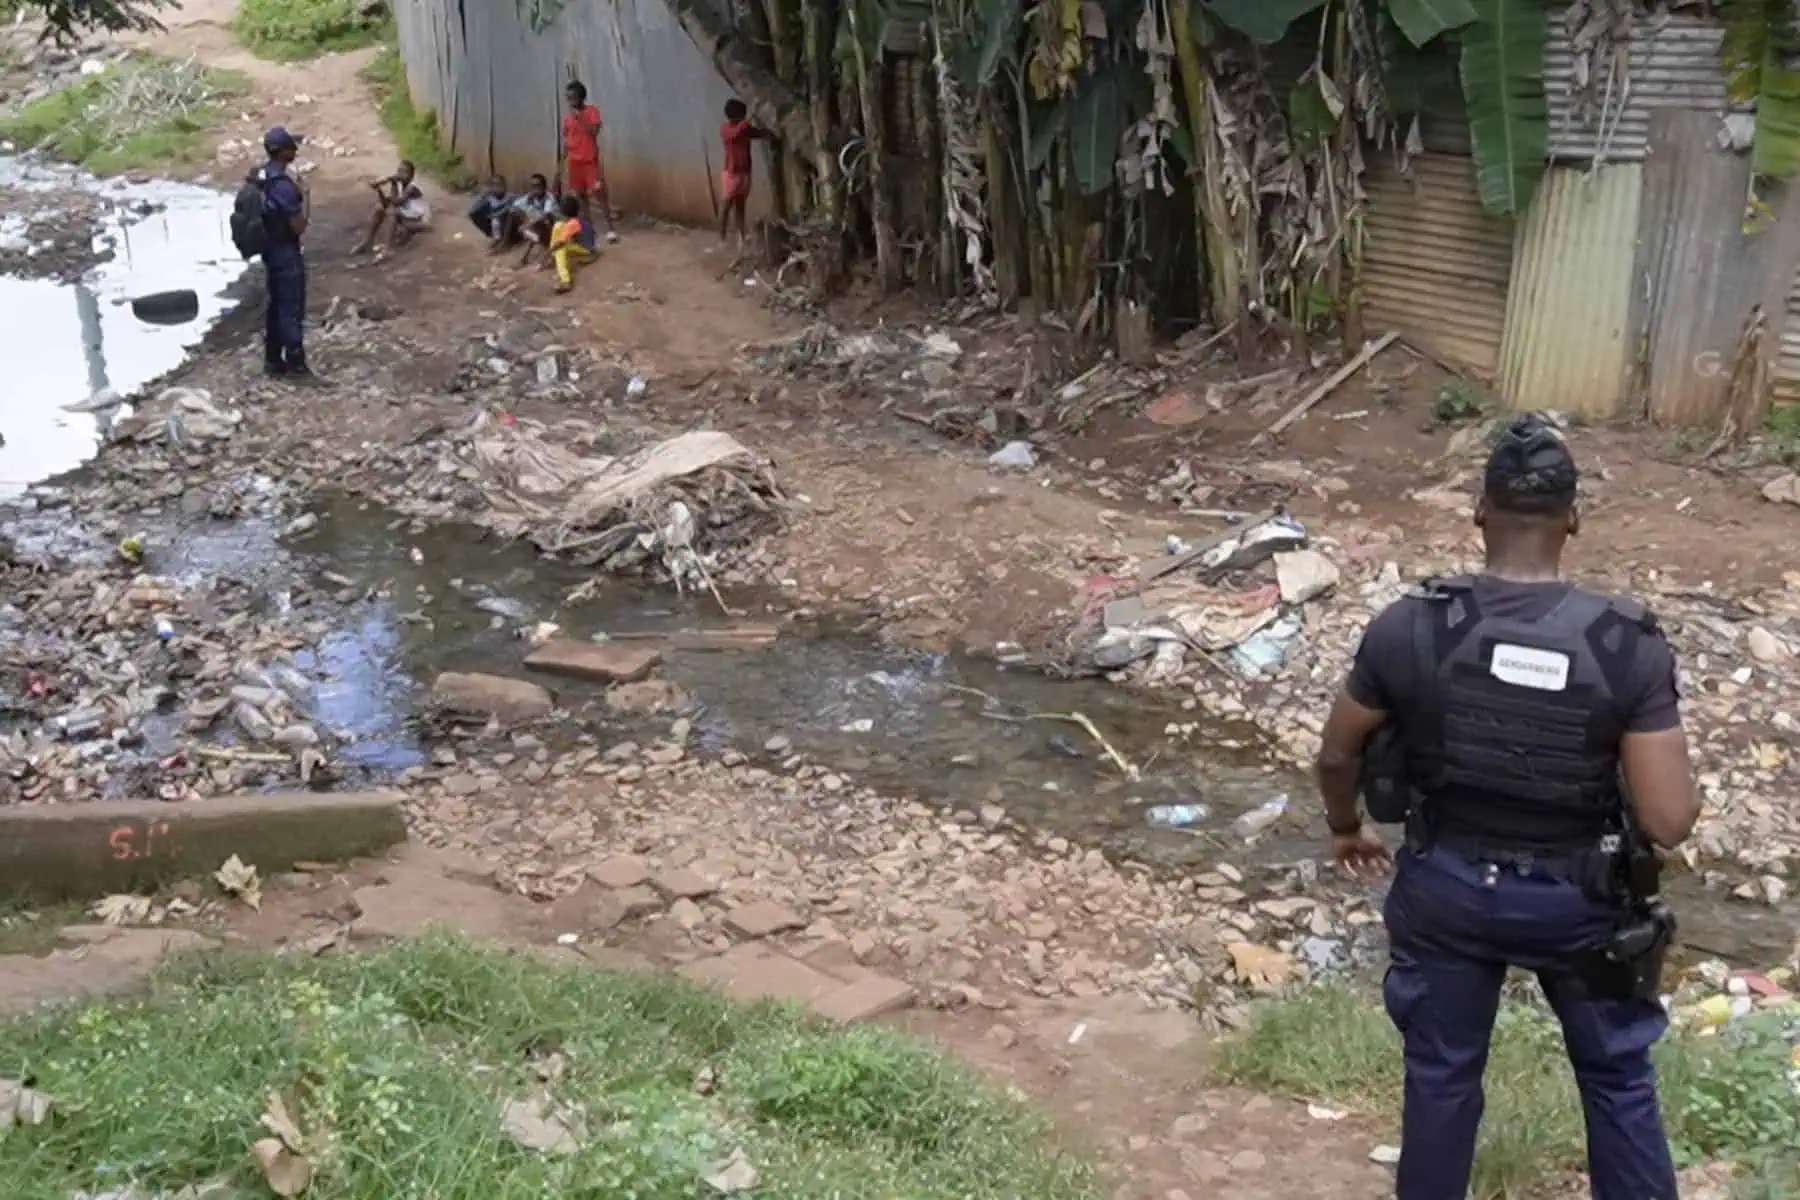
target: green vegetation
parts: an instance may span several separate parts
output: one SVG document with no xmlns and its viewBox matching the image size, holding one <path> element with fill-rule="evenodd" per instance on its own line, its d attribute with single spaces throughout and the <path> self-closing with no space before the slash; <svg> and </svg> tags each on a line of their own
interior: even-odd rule
<svg viewBox="0 0 1800 1200">
<path fill-rule="evenodd" d="M 363 79 L 371 86 L 383 124 L 394 139 L 401 157 L 411 160 L 420 171 L 453 190 L 466 191 L 474 188 L 479 180 L 456 152 L 442 142 L 435 113 L 415 108 L 407 88 L 403 64 L 396 48 L 389 46 L 363 72 Z"/>
<path fill-rule="evenodd" d="M 55 1103 L 51 1119 L 0 1138 L 0 1171 L 9 1197 L 34 1200 L 136 1185 L 145 1192 L 223 1181 L 234 1195 L 268 1194 L 249 1149 L 272 1134 L 262 1116 L 283 1107 L 293 1127 L 281 1169 L 303 1158 L 314 1175 L 307 1195 L 372 1200 L 418 1195 L 443 1200 L 533 1200 L 542 1196 L 687 1200 L 713 1193 L 700 1182 L 739 1152 L 759 1176 L 758 1200 L 872 1197 L 1086 1200 L 1109 1194 L 1087 1166 L 1053 1144 L 1044 1120 L 924 1045 L 879 1026 L 834 1030 L 777 1005 L 741 1006 L 672 978 L 547 965 L 536 959 L 435 936 L 375 953 L 316 958 L 243 954 L 193 959 L 168 966 L 138 999 L 88 1004 L 0 1023 L 0 1077 L 25 1080 Z M 503 1105 L 529 1099 L 539 1116 L 503 1119 Z M 527 1147 L 566 1137 L 561 1153 Z"/>
<path fill-rule="evenodd" d="M 357 0 L 241 0 L 232 27 L 239 40 L 258 57 L 275 61 L 304 61 L 329 53 L 358 49 L 382 41 L 388 27 L 385 16 L 365 17 Z"/>
<path fill-rule="evenodd" d="M 86 919 L 85 911 L 78 903 L 59 904 L 43 906 L 0 905 L 0 955 L 43 955 L 56 947 L 60 929 L 66 925 L 78 923 Z"/>
<path fill-rule="evenodd" d="M 0 138 L 82 165 L 99 175 L 146 169 L 161 172 L 202 164 L 211 158 L 212 136 L 223 102 L 247 89 L 247 81 L 234 73 L 146 54 L 135 55 L 40 99 L 0 122 Z"/>
<path fill-rule="evenodd" d="M 1800 405 L 1773 408 L 1766 417 L 1764 425 L 1764 457 L 1791 468 L 1800 466 Z"/>
<path fill-rule="evenodd" d="M 1432 410 L 1433 419 L 1440 424 L 1454 424 L 1483 418 L 1496 410 L 1497 406 L 1494 397 L 1486 388 L 1461 378 L 1451 378 L 1440 384 L 1434 396 Z"/>
<path fill-rule="evenodd" d="M 1740 1195 L 1758 1200 L 1800 1195 L 1800 1093 L 1789 1076 L 1790 1043 L 1779 1014 L 1769 1013 L 1734 1022 L 1718 1037 L 1700 1038 L 1673 1033 L 1658 1047 L 1659 1087 L 1669 1136 L 1682 1166 L 1728 1159 L 1747 1169 Z M 1223 1064 L 1228 1075 L 1251 1086 L 1346 1104 L 1397 1124 L 1403 1076 L 1399 1039 L 1374 995 L 1345 986 L 1324 985 L 1300 990 L 1261 1009 L 1248 1035 L 1226 1049 Z M 1472 1194 L 1484 1198 L 1549 1195 L 1548 1181 L 1585 1165 L 1585 1134 L 1573 1079 L 1555 1019 L 1540 1005 L 1523 1001 L 1507 1003 L 1500 1012 L 1486 1077 L 1486 1105 Z"/>
</svg>

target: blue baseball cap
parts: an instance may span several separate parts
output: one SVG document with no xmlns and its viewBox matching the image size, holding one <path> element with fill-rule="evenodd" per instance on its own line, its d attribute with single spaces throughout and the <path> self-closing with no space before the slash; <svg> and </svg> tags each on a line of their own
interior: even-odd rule
<svg viewBox="0 0 1800 1200">
<path fill-rule="evenodd" d="M 273 126 L 266 132 L 263 141 L 265 150 L 272 153 L 278 151 L 298 148 L 304 139 L 302 135 L 289 131 L 285 126 Z"/>
</svg>

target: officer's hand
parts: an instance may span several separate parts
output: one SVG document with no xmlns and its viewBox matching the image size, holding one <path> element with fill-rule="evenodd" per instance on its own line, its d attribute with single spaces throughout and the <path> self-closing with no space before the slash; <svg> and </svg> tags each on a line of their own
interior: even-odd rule
<svg viewBox="0 0 1800 1200">
<path fill-rule="evenodd" d="M 1361 881 L 1371 881 L 1386 873 L 1392 864 L 1391 854 L 1383 842 L 1374 834 L 1366 830 L 1359 830 L 1353 834 L 1332 835 L 1333 858 L 1339 867 L 1352 877 Z"/>
</svg>

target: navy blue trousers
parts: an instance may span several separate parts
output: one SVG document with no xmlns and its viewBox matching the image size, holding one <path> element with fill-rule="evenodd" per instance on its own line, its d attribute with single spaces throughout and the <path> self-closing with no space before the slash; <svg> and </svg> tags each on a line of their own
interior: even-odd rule
<svg viewBox="0 0 1800 1200">
<path fill-rule="evenodd" d="M 298 244 L 276 244 L 268 247 L 263 256 L 267 285 L 267 304 L 265 334 L 265 364 L 272 368 L 304 365 L 303 335 L 306 300 L 306 268 L 304 258 Z"/>
<path fill-rule="evenodd" d="M 1462 1200 L 1466 1197 L 1484 1104 L 1483 1075 L 1507 965 L 1533 970 L 1561 1024 L 1586 1118 L 1591 1186 L 1594 1200 L 1678 1200 L 1674 1170 L 1661 1122 L 1650 1050 L 1667 1027 L 1667 1017 L 1656 1002 L 1616 1001 L 1589 996 L 1570 978 L 1564 965 L 1571 953 L 1604 937 L 1618 921 L 1618 911 L 1589 899 L 1577 885 L 1540 871 L 1473 862 L 1444 849 L 1402 854 L 1384 911 L 1392 951 L 1383 992 L 1389 1015 L 1403 1037 L 1406 1080 L 1397 1200 Z"/>
</svg>

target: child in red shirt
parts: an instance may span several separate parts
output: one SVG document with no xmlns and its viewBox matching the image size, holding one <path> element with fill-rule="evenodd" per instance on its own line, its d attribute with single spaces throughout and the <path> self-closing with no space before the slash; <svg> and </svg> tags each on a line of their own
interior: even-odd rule
<svg viewBox="0 0 1800 1200">
<path fill-rule="evenodd" d="M 592 223 L 595 204 L 607 227 L 607 241 L 614 244 L 619 240 L 612 218 L 609 194 L 598 147 L 598 134 L 603 125 L 598 109 L 587 102 L 587 88 L 579 81 L 572 81 L 564 88 L 569 110 L 562 117 L 561 136 L 561 161 L 563 190 L 579 198 L 583 220 Z"/>
<path fill-rule="evenodd" d="M 753 170 L 752 141 L 769 139 L 771 134 L 749 123 L 747 105 L 735 98 L 727 101 L 724 110 L 725 120 L 720 127 L 720 136 L 724 154 L 722 176 L 724 203 L 720 218 L 720 239 L 726 241 L 732 217 L 735 212 L 740 243 L 746 236 L 746 206 L 751 191 Z"/>
</svg>

